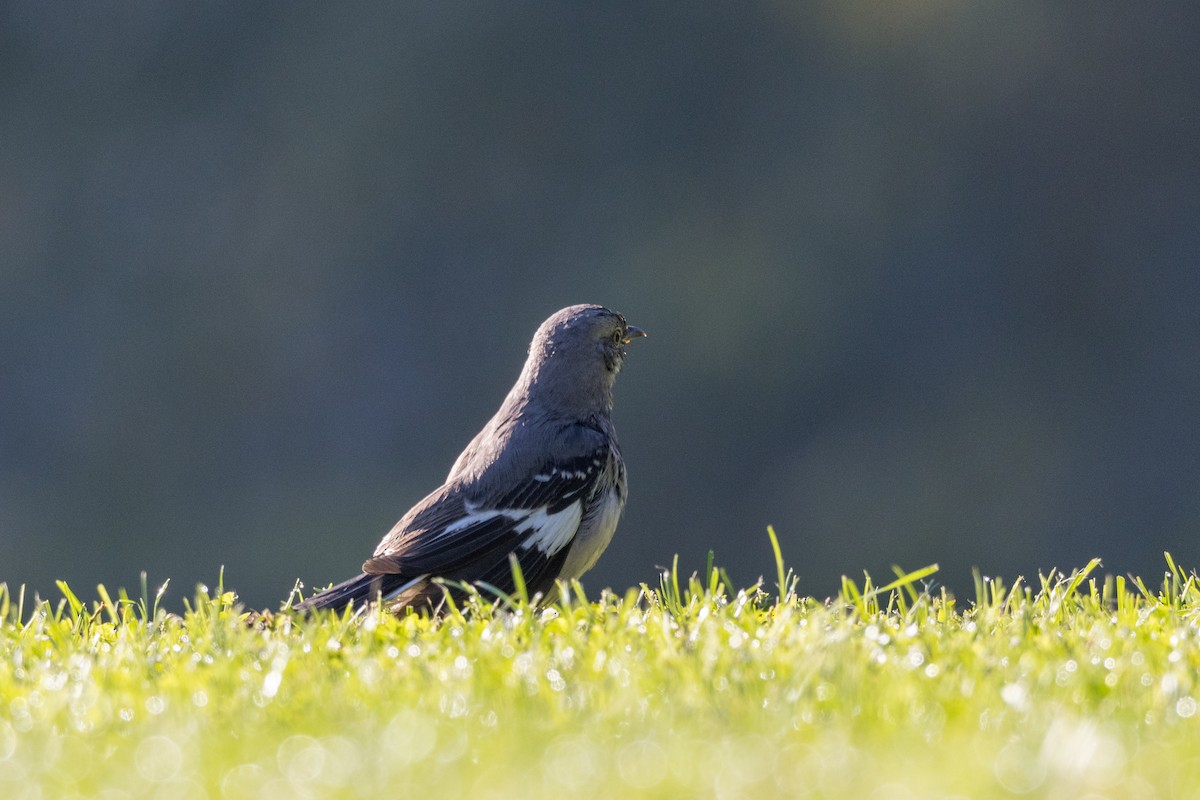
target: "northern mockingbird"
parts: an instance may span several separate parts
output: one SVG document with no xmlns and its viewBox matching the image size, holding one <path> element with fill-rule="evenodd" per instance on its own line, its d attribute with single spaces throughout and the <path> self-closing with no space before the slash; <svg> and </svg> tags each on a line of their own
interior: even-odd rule
<svg viewBox="0 0 1200 800">
<path fill-rule="evenodd" d="M 498 411 L 459 455 L 444 483 L 400 518 L 362 567 L 362 574 L 319 593 L 298 605 L 299 610 L 361 606 L 378 598 L 395 611 L 405 606 L 436 608 L 445 595 L 434 579 L 485 584 L 511 594 L 515 588 L 510 555 L 516 555 L 529 595 L 548 592 L 558 578 L 575 579 L 592 567 L 612 538 L 626 501 L 626 472 L 611 419 L 613 384 L 626 356 L 625 346 L 645 332 L 627 323 L 623 316 L 598 305 L 577 305 L 560 310 L 543 322 L 534 335 L 524 368 Z"/>
</svg>

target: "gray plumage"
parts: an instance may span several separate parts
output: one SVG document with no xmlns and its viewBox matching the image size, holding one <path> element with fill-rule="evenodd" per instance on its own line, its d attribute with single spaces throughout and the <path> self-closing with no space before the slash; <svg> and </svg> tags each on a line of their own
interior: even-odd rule
<svg viewBox="0 0 1200 800">
<path fill-rule="evenodd" d="M 511 593 L 515 589 L 509 554 L 516 554 L 530 595 L 549 592 L 556 579 L 575 579 L 592 567 L 611 539 L 626 501 L 626 472 L 611 419 L 613 386 L 626 356 L 625 344 L 645 333 L 627 324 L 623 316 L 597 305 L 575 305 L 556 312 L 536 330 L 523 370 L 500 408 L 457 458 L 444 484 L 403 515 L 364 564 L 362 574 L 311 597 L 298 607 L 302 610 L 359 606 L 379 598 L 395 609 L 408 606 L 437 608 L 445 592 L 433 579 L 480 584 Z"/>
</svg>

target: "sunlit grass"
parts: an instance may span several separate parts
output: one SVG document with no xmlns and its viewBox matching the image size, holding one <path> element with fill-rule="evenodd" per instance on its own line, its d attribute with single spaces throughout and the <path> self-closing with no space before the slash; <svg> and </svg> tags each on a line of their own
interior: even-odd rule
<svg viewBox="0 0 1200 800">
<path fill-rule="evenodd" d="M 199 592 L 182 617 L 166 613 L 147 592 L 82 601 L 64 584 L 62 601 L 37 603 L 0 586 L 0 797 L 292 798 L 297 797 L 779 797 L 1191 797 L 1200 787 L 1198 580 L 1169 561 L 1161 586 L 1099 575 L 1099 563 L 1008 585 L 976 576 L 976 598 L 961 601 L 927 584 L 935 567 L 904 574 L 882 586 L 845 579 L 840 596 L 826 603 L 800 596 L 779 555 L 772 587 L 733 591 L 711 560 L 691 579 L 674 568 L 657 585 L 588 599 L 577 584 L 557 603 L 532 608 L 519 594 L 492 607 L 478 599 L 438 621 L 417 616 L 347 615 L 248 617 L 224 587 Z"/>
</svg>

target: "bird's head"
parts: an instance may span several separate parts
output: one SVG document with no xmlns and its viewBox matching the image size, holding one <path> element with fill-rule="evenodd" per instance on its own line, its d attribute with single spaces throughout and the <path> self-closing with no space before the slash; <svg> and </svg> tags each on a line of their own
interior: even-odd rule
<svg viewBox="0 0 1200 800">
<path fill-rule="evenodd" d="M 585 304 L 567 307 L 555 313 L 539 326 L 531 344 L 524 375 L 532 384 L 555 399 L 578 404 L 611 406 L 611 390 L 616 375 L 620 370 L 627 354 L 626 347 L 633 339 L 645 336 L 645 331 L 628 324 L 623 316 L 602 306 Z"/>
<path fill-rule="evenodd" d="M 623 315 L 598 305 L 576 305 L 561 310 L 543 322 L 535 335 L 533 348 L 540 350 L 543 357 L 549 359 L 569 360 L 582 370 L 603 368 L 609 372 L 619 372 L 626 354 L 625 348 L 633 339 L 645 336 L 644 331 L 627 323 Z"/>
</svg>

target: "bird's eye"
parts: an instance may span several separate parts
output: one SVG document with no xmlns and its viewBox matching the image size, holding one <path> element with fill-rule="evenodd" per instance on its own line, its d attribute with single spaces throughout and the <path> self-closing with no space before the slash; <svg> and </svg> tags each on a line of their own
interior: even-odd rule
<svg viewBox="0 0 1200 800">
<path fill-rule="evenodd" d="M 618 331 L 614 331 L 610 338 L 613 343 L 618 344 L 622 342 L 623 336 L 621 330 L 616 330 Z"/>
</svg>

